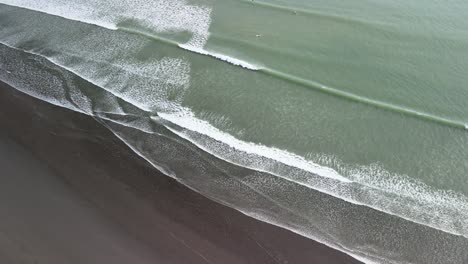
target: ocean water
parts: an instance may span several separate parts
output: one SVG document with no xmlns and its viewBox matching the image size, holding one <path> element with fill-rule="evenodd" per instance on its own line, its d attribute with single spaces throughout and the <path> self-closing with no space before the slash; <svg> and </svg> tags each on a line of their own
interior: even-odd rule
<svg viewBox="0 0 468 264">
<path fill-rule="evenodd" d="M 468 3 L 459 0 L 393 1 L 217 0 L 103 0 L 0 0 L 0 80 L 34 97 L 92 116 L 108 128 L 139 155 L 169 176 L 208 197 L 258 219 L 280 226 L 328 245 L 367 263 L 468 263 L 468 46 Z"/>
</svg>

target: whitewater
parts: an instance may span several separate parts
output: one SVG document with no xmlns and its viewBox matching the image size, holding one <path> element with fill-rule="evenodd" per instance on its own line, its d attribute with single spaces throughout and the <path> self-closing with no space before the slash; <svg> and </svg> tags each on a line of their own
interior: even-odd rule
<svg viewBox="0 0 468 264">
<path fill-rule="evenodd" d="M 148 137 L 158 136 L 180 144 L 180 140 L 154 129 L 154 125 L 167 129 L 174 135 L 189 142 L 204 152 L 232 165 L 251 170 L 259 175 L 268 174 L 285 182 L 321 192 L 358 206 L 362 206 L 441 231 L 451 240 L 452 235 L 468 238 L 468 199 L 464 195 L 454 192 L 436 189 L 407 176 L 390 172 L 378 164 L 354 166 L 342 161 L 337 157 L 329 156 L 304 157 L 279 148 L 241 140 L 201 119 L 189 108 L 183 105 L 184 98 L 191 88 L 192 61 L 188 56 L 173 57 L 165 56 L 145 63 L 132 59 L 132 53 L 120 59 L 118 51 L 138 50 L 154 41 L 141 34 L 137 36 L 125 31 L 133 31 L 118 26 L 129 21 L 135 22 L 153 35 L 175 32 L 190 32 L 190 37 L 184 42 L 165 36 L 160 38 L 187 51 L 209 56 L 252 71 L 271 71 L 260 63 L 251 63 L 226 54 L 205 50 L 205 46 L 210 36 L 211 8 L 203 5 L 192 5 L 185 1 L 102 1 L 98 3 L 91 1 L 2 1 L 5 4 L 40 12 L 37 17 L 57 16 L 56 20 L 60 23 L 62 18 L 88 24 L 103 27 L 98 32 L 108 36 L 108 42 L 114 43 L 116 51 L 93 51 L 91 47 L 104 47 L 106 42 L 101 39 L 87 46 L 85 42 L 92 40 L 92 36 L 75 46 L 70 41 L 60 42 L 63 35 L 58 34 L 54 46 L 50 48 L 25 47 L 23 43 L 34 36 L 1 31 L 0 41 L 4 46 L 42 58 L 62 70 L 76 75 L 106 92 L 106 99 L 96 103 L 78 87 L 71 86 L 47 85 L 48 89 L 41 88 L 31 80 L 27 83 L 27 76 L 12 76 L 16 66 L 12 61 L 21 61 L 20 57 L 13 59 L 6 52 L 2 53 L 3 69 L 8 69 L 0 79 L 21 91 L 45 101 L 93 116 L 104 124 L 134 151 L 164 173 L 202 194 L 258 219 L 274 224 L 319 241 L 368 263 L 409 263 L 391 254 L 367 248 L 353 248 L 353 243 L 338 240 L 332 235 L 322 234 L 308 227 L 288 223 L 288 218 L 275 216 L 270 212 L 250 211 L 249 204 L 242 204 L 228 199 L 207 187 L 181 177 L 169 163 L 162 160 L 138 140 L 143 137 L 134 135 L 142 133 Z M 467 128 L 462 121 L 436 117 L 411 110 L 405 110 L 407 113 L 459 128 Z M 250 188 L 285 211 L 288 206 L 273 194 L 257 190 L 263 181 L 256 179 L 260 182 L 251 183 Z M 346 171 L 345 175 L 320 163 L 330 163 Z M 137 116 L 138 122 L 130 122 L 121 118 L 131 115 Z M 135 108 L 130 112 L 119 100 Z M 269 191 L 275 193 L 284 190 L 271 187 Z M 123 31 L 117 35 L 106 31 Z M 302 215 L 298 215 L 299 221 L 306 221 Z M 63 90 L 72 90 L 71 97 Z M 232 172 L 223 169 L 227 175 Z M 212 187 L 217 184 L 207 182 Z M 138 133 L 130 131 L 137 129 Z"/>
<path fill-rule="evenodd" d="M 149 8 L 146 1 L 140 1 L 132 3 L 123 2 L 121 6 L 117 5 L 115 12 L 118 16 L 100 16 L 96 11 L 102 6 L 112 5 L 108 3 L 100 3 L 93 7 L 90 3 L 83 3 L 79 1 L 73 4 L 79 6 L 77 13 L 70 11 L 67 7 L 72 3 L 61 2 L 44 4 L 40 0 L 31 5 L 26 1 L 8 2 L 4 3 L 32 10 L 106 28 L 112 30 L 121 30 L 136 34 L 141 34 L 152 39 L 177 46 L 183 49 L 203 55 L 209 56 L 249 70 L 260 71 L 273 76 L 347 99 L 389 110 L 445 125 L 468 130 L 468 125 L 460 121 L 429 114 L 416 110 L 375 100 L 339 90 L 315 81 L 308 80 L 286 73 L 227 55 L 207 50 L 203 48 L 209 36 L 210 10 L 191 6 L 186 6 L 177 2 L 170 3 L 162 3 L 158 2 L 156 6 L 151 7 L 158 11 L 150 14 L 145 13 Z M 127 27 L 121 26 L 127 19 L 141 22 L 141 25 L 157 32 L 178 31 L 190 31 L 193 35 L 187 43 L 182 43 L 166 38 L 158 37 L 157 35 Z M 150 17 L 161 17 L 168 13 L 175 14 L 168 19 L 160 20 L 156 22 L 144 20 Z M 285 7 L 255 1 L 255 5 L 271 7 L 291 11 Z M 140 8 L 131 10 L 128 14 L 122 11 L 129 5 L 141 6 Z"/>
</svg>

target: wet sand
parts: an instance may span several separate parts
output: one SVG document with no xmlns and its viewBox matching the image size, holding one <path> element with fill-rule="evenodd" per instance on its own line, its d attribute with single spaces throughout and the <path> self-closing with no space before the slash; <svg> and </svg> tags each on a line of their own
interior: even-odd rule
<svg viewBox="0 0 468 264">
<path fill-rule="evenodd" d="M 254 264 L 271 263 L 315 263 L 319 264 L 360 263 L 345 254 L 281 228 L 248 217 L 237 211 L 214 202 L 187 188 L 157 171 L 91 117 L 51 105 L 23 94 L 0 82 L 0 263 L 93 264 L 114 263 L 221 263 L 226 264 L 250 263 Z"/>
</svg>

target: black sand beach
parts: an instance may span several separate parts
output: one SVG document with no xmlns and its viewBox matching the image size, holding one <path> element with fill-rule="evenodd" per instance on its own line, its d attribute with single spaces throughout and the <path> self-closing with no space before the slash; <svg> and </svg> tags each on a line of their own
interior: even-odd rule
<svg viewBox="0 0 468 264">
<path fill-rule="evenodd" d="M 349 256 L 286 230 L 258 221 L 208 199 L 192 191 L 159 172 L 134 153 L 110 132 L 90 117 L 40 101 L 1 83 L 0 102 L 0 263 L 37 263 L 58 264 L 77 263 L 81 264 L 100 263 L 227 263 L 316 263 L 320 264 L 360 263 Z"/>
</svg>

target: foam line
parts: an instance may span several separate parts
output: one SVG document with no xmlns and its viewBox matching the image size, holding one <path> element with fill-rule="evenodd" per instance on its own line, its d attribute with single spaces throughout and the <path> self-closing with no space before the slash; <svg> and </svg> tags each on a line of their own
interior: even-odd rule
<svg viewBox="0 0 468 264">
<path fill-rule="evenodd" d="M 468 207 L 466 197 L 427 189 L 423 183 L 413 184 L 401 176 L 395 175 L 402 182 L 397 186 L 386 186 L 391 188 L 381 190 L 379 184 L 374 184 L 371 179 L 357 177 L 358 181 L 353 178 L 349 179 L 342 176 L 332 169 L 318 165 L 301 157 L 283 150 L 278 149 L 239 140 L 231 135 L 218 130 L 207 122 L 196 118 L 189 110 L 173 114 L 159 113 L 159 117 L 151 117 L 157 121 L 162 119 L 188 130 L 195 132 L 227 145 L 226 149 L 234 149 L 241 152 L 267 158 L 289 166 L 297 168 L 321 177 L 335 180 L 344 185 L 340 187 L 338 183 L 334 183 L 335 187 L 325 186 L 311 182 L 310 183 L 295 179 L 292 175 L 286 176 L 270 169 L 263 169 L 259 167 L 246 165 L 242 161 L 238 162 L 229 158 L 223 157 L 222 153 L 208 147 L 189 135 L 166 125 L 168 129 L 177 135 L 191 142 L 201 149 L 225 161 L 250 169 L 270 174 L 300 185 L 322 192 L 353 204 L 365 206 L 416 223 L 427 226 L 451 234 L 467 237 L 466 229 L 460 230 L 456 227 L 461 222 L 450 224 L 443 215 L 434 214 L 434 219 L 420 219 L 415 216 L 424 212 L 417 212 L 409 215 L 405 214 L 408 210 L 417 209 L 412 207 L 415 202 L 420 210 L 425 210 L 427 206 L 434 206 L 438 208 L 429 208 L 429 210 L 443 210 L 454 211 L 463 210 Z M 402 196 L 402 201 L 410 202 L 402 212 L 395 212 L 392 206 L 357 199 L 345 191 L 341 192 L 337 191 L 341 188 L 348 189 L 354 182 L 372 192 L 378 192 L 373 197 L 380 199 L 388 193 L 396 192 Z M 399 189 L 402 185 L 406 189 Z M 230 154 L 233 150 L 228 150 Z"/>
<path fill-rule="evenodd" d="M 13 6 L 41 12 L 48 14 L 62 17 L 73 20 L 95 25 L 109 29 L 116 30 L 121 23 L 135 23 L 152 31 L 159 32 L 189 32 L 193 35 L 189 42 L 190 45 L 202 47 L 206 42 L 209 34 L 208 31 L 211 20 L 211 8 L 206 6 L 201 6 L 191 5 L 185 0 L 158 0 L 154 1 L 138 0 L 102 0 L 98 1 L 90 0 L 1 0 L 2 3 Z"/>
<path fill-rule="evenodd" d="M 117 93 L 100 85 L 92 80 L 83 76 L 78 72 L 72 69 L 59 64 L 53 60 L 50 59 L 45 56 L 38 53 L 32 51 L 28 51 L 11 46 L 1 41 L 0 40 L 0 44 L 4 45 L 10 48 L 16 49 L 17 50 L 35 55 L 41 57 L 45 59 L 51 63 L 68 71 L 82 78 L 92 84 L 102 89 L 123 101 L 132 105 L 141 110 L 145 112 L 147 112 L 151 111 L 150 109 L 129 98 L 128 98 Z M 40 98 L 36 96 L 36 98 L 47 101 L 48 102 L 55 105 L 67 108 L 66 106 L 55 103 L 50 101 L 45 100 L 44 98 Z M 82 112 L 86 114 L 89 114 L 83 111 L 78 109 L 77 112 Z M 74 110 L 76 109 L 71 109 Z"/>
<path fill-rule="evenodd" d="M 187 110 L 176 115 L 163 113 L 158 113 L 159 117 L 169 121 L 180 126 L 225 143 L 231 147 L 240 151 L 261 156 L 278 161 L 284 164 L 307 171 L 312 172 L 320 176 L 344 182 L 351 182 L 350 180 L 342 176 L 332 169 L 324 167 L 306 160 L 302 157 L 279 149 L 242 141 L 231 135 L 227 134 L 212 126 L 208 122 L 201 120 L 195 118 L 192 113 Z"/>
<path fill-rule="evenodd" d="M 188 45 L 184 44 L 179 44 L 178 46 L 186 50 L 191 51 L 196 53 L 213 57 L 222 61 L 224 61 L 236 66 L 239 66 L 246 69 L 251 70 L 259 70 L 262 68 L 245 61 L 226 55 L 214 52 L 207 51 L 207 50 Z"/>
<path fill-rule="evenodd" d="M 164 174 L 174 179 L 178 182 L 192 190 L 205 196 L 213 200 L 238 211 L 241 213 L 253 218 L 285 229 L 302 236 L 306 237 L 344 253 L 366 264 L 376 264 L 376 262 L 368 258 L 366 252 L 357 251 L 363 255 L 355 254 L 356 251 L 343 246 L 332 243 L 314 236 L 308 233 L 299 231 L 286 225 L 281 223 L 254 213 L 252 213 L 233 204 L 223 201 L 211 196 L 207 193 L 203 193 L 199 190 L 179 179 L 175 173 L 164 168 L 156 164 L 149 158 L 143 154 L 116 131 L 104 122 L 99 121 L 118 138 L 130 148 L 131 150 L 144 159 L 155 168 Z M 110 119 L 104 118 L 106 121 L 120 125 L 126 126 L 133 129 L 139 129 Z M 276 202 L 264 194 L 260 194 L 273 202 Z M 258 191 L 249 186 L 246 186 L 256 192 Z M 285 210 L 289 210 L 288 208 L 284 208 Z"/>
<path fill-rule="evenodd" d="M 216 128 L 207 129 L 203 127 L 204 125 L 208 126 L 212 126 L 209 123 L 201 120 L 197 121 L 198 120 L 191 120 L 187 121 L 183 121 L 190 126 L 192 126 L 188 129 L 193 129 L 193 124 L 190 123 L 196 122 L 197 124 L 194 125 L 200 125 L 199 123 L 201 122 L 201 130 L 206 133 L 204 134 L 209 136 L 215 140 L 219 140 L 224 142 L 228 142 L 229 144 L 233 144 L 233 149 L 242 150 L 243 148 L 253 147 L 258 148 L 258 146 L 260 145 L 247 142 L 243 142 L 238 139 L 237 139 L 230 135 L 222 132 L 223 131 L 216 131 Z M 265 218 L 260 215 L 250 214 L 244 210 L 244 213 L 251 216 L 263 221 L 277 225 L 282 226 L 281 223 L 277 223 L 277 221 Z M 152 160 L 151 157 L 147 157 L 141 156 L 144 158 L 151 164 L 158 169 L 163 170 L 165 170 L 164 169 Z M 133 128 L 135 128 L 134 126 L 121 122 L 109 119 L 109 121 Z M 310 234 L 305 233 L 301 235 L 303 235 L 310 238 L 315 239 L 322 242 L 321 240 L 317 238 Z M 190 138 L 179 132 L 175 134 L 181 135 L 193 143 L 198 146 L 193 140 L 190 140 Z M 210 133 L 211 133 L 213 129 L 217 132 L 221 133 L 222 134 L 216 136 L 212 136 Z M 188 118 L 194 118 L 194 115 L 190 113 L 185 113 L 185 117 Z M 278 154 L 275 150 L 275 149 L 270 148 L 267 150 L 272 151 L 272 155 Z M 224 140 L 222 136 L 233 137 L 228 140 Z M 247 147 L 245 146 L 238 146 L 239 141 L 243 144 L 247 144 Z M 434 199 L 429 202 L 437 202 L 437 197 L 433 197 L 433 198 Z M 283 175 L 282 178 L 288 180 L 288 175 Z M 205 150 L 209 153 L 212 153 L 211 152 L 202 146 L 201 149 Z M 138 154 L 138 149 L 136 149 L 132 148 L 132 146 L 128 146 L 131 147 L 137 154 Z M 288 227 L 283 225 L 284 228 L 292 230 L 291 229 L 291 227 Z M 400 215 L 395 215 L 399 217 L 406 219 L 406 218 L 405 217 Z M 292 231 L 300 234 L 302 233 L 295 231 L 293 227 Z M 355 253 L 360 251 L 350 250 L 350 252 L 354 252 Z M 331 179 L 339 181 L 341 179 L 329 178 Z M 303 185 L 303 183 L 302 183 L 294 181 L 293 182 Z M 373 208 L 375 207 L 373 207 L 366 204 L 362 204 L 364 205 Z M 338 247 L 337 249 L 341 251 L 343 251 L 343 249 Z M 209 197 L 209 194 L 204 193 L 204 195 Z M 180 116 L 174 115 L 175 118 L 178 118 Z M 323 243 L 328 245 L 327 241 L 323 242 Z M 461 206 L 460 208 L 463 213 L 463 209 Z M 260 151 L 260 154 L 263 154 L 263 151 Z M 347 200 L 339 197 L 337 197 L 343 200 Z M 231 207 L 236 207 L 235 205 L 231 205 Z M 124 141 L 124 139 L 120 137 L 119 138 Z M 291 166 L 297 165 L 293 163 Z M 176 177 L 175 173 L 172 177 Z M 408 220 L 412 221 L 413 220 L 411 219 L 407 219 Z M 366 261 L 366 263 L 372 263 L 367 261 Z M 349 183 L 349 179 L 348 182 L 343 182 L 345 183 Z M 200 192 L 199 190 L 195 190 L 195 191 Z M 156 118 L 152 118 L 156 120 L 158 119 Z M 225 160 L 229 162 L 229 160 L 225 159 Z M 184 182 L 180 182 L 185 185 Z M 264 147 L 268 148 L 269 147 L 263 146 Z M 355 202 L 354 202 L 356 204 L 360 204 Z M 139 155 L 142 155 L 141 152 Z M 314 189 L 316 188 L 310 187 Z M 241 210 L 243 209 L 239 209 L 237 210 Z M 387 213 L 389 212 L 383 211 Z M 124 143 L 128 144 L 127 142 Z M 378 208 L 375 208 L 376 209 L 378 210 Z M 334 247 L 333 245 L 330 246 Z M 437 226 L 436 229 L 438 229 Z M 345 253 L 347 253 L 346 250 Z M 173 131 L 175 130 L 170 130 Z"/>
<path fill-rule="evenodd" d="M 179 44 L 171 40 L 148 34 L 143 34 L 147 37 L 171 45 L 176 45 L 185 50 L 212 57 L 249 70 L 258 71 L 270 76 L 292 83 L 300 85 L 304 87 L 316 90 L 334 96 L 375 107 L 381 109 L 398 113 L 423 120 L 460 129 L 468 130 L 468 124 L 458 121 L 426 113 L 409 108 L 371 99 L 366 97 L 347 92 L 340 89 L 328 86 L 315 81 L 301 78 L 297 76 L 266 67 L 262 66 L 258 66 L 248 62 L 222 54 L 205 50 L 201 48 L 195 47 L 185 44 Z M 128 32 L 141 34 L 143 33 L 133 30 L 123 29 Z"/>
<path fill-rule="evenodd" d="M 156 41 L 158 41 L 168 45 L 178 46 L 179 48 L 202 55 L 208 56 L 228 63 L 233 65 L 242 67 L 242 68 L 255 71 L 261 69 L 262 67 L 253 64 L 246 61 L 223 54 L 211 51 L 206 50 L 203 48 L 198 47 L 187 44 L 181 44 L 167 38 L 160 37 L 156 35 L 130 28 L 126 27 L 118 27 L 117 31 L 118 29 L 129 33 L 141 35 Z"/>
<path fill-rule="evenodd" d="M 263 146 L 269 158 L 273 158 L 275 160 L 281 160 L 281 162 L 285 161 L 288 165 L 309 171 L 312 171 L 323 177 L 329 178 L 343 182 L 351 182 L 351 180 L 343 177 L 334 171 L 328 168 L 318 167 L 306 161 L 300 156 L 299 159 L 295 159 L 296 157 L 284 153 L 280 153 L 281 151 L 273 149 L 269 149 L 265 146 Z M 181 119 L 182 121 L 175 120 L 181 117 L 175 116 L 171 116 L 162 114 L 159 115 L 164 118 L 190 130 L 194 130 L 196 132 L 200 132 L 219 141 L 224 141 L 222 132 L 218 131 L 214 128 L 209 128 L 211 125 L 204 121 L 200 123 L 190 119 L 191 115 L 186 116 Z M 239 145 L 239 144 L 238 140 L 231 136 L 232 137 L 227 139 L 231 146 L 239 146 L 238 150 L 251 152 L 255 147 L 251 143 L 243 142 Z M 448 230 L 440 226 L 431 224 L 429 222 L 429 226 L 446 232 L 459 235 L 460 233 L 450 229 Z M 116 94 L 109 91 L 114 95 L 125 101 L 138 107 L 138 104 L 131 101 Z M 393 214 L 395 215 L 414 222 L 418 222 L 420 221 L 397 214 Z M 378 209 L 380 208 L 367 204 L 365 204 L 349 200 L 355 204 L 361 204 L 373 208 Z M 263 156 L 261 150 L 260 152 L 256 151 L 255 153 Z M 69 70 L 79 76 L 81 76 L 79 73 Z M 42 57 L 44 56 L 30 52 L 28 52 Z M 215 129 L 215 134 L 211 133 L 213 129 Z M 336 194 L 330 193 L 330 194 L 336 197 Z M 61 67 L 61 66 L 51 61 L 53 63 Z M 423 224 L 428 225 L 428 223 L 420 223 Z M 145 110 L 141 106 L 140 109 Z M 96 85 L 100 87 L 98 84 L 94 83 Z M 280 152 L 278 156 L 275 155 Z M 47 60 L 51 60 L 46 58 Z"/>
<path fill-rule="evenodd" d="M 227 55 L 205 50 L 203 47 L 204 43 L 190 41 L 184 44 L 181 44 L 169 39 L 160 37 L 154 34 L 146 33 L 133 29 L 124 27 L 110 26 L 106 23 L 100 24 L 93 20 L 80 20 L 76 19 L 72 16 L 68 17 L 64 14 L 57 12 L 59 14 L 47 13 L 49 14 L 100 26 L 114 30 L 120 30 L 136 34 L 171 45 L 175 45 L 183 49 L 220 60 L 224 61 L 233 65 L 239 66 L 249 70 L 256 70 L 273 77 L 319 91 L 348 100 L 372 106 L 381 109 L 394 112 L 427 121 L 459 129 L 468 130 L 468 124 L 455 120 L 434 115 L 420 111 L 393 104 L 371 99 L 366 97 L 347 92 L 343 90 L 325 85 L 312 80 L 304 79 L 297 76 L 266 67 L 257 66 L 249 62 L 234 58 Z M 17 3 L 29 2 L 28 0 L 2 0 L 6 3 Z M 12 6 L 17 6 L 36 11 L 43 12 L 40 8 L 33 8 L 18 4 Z M 209 34 L 206 27 L 205 38 L 205 43 Z M 171 27 L 166 27 L 160 26 L 160 28 L 166 29 Z"/>
</svg>

